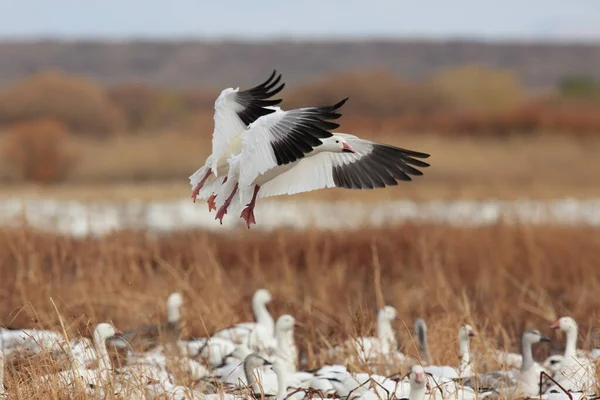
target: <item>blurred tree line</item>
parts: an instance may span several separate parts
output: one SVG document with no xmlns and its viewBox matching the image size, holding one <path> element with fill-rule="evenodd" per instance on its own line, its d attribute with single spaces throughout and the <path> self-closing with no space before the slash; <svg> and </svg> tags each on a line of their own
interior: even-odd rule
<svg viewBox="0 0 600 400">
<path fill-rule="evenodd" d="M 600 84 L 585 76 L 566 77 L 557 84 L 556 90 L 537 94 L 529 93 L 511 71 L 491 69 L 476 64 L 445 69 L 421 83 L 405 81 L 384 69 L 340 72 L 306 83 L 288 87 L 282 93 L 284 109 L 333 103 L 346 96 L 350 97 L 343 110 L 342 129 L 349 132 L 356 130 L 412 132 L 428 131 L 443 134 L 490 134 L 494 135 L 527 134 L 550 131 L 577 134 L 600 132 Z M 49 181 L 58 180 L 75 161 L 66 148 L 70 135 L 100 140 L 117 135 L 140 135 L 167 130 L 210 136 L 213 128 L 213 106 L 219 91 L 200 88 L 177 90 L 136 83 L 126 83 L 105 88 L 83 77 L 69 75 L 56 71 L 47 71 L 14 83 L 0 91 L 0 129 L 10 132 L 4 148 L 5 158 L 27 179 Z"/>
</svg>

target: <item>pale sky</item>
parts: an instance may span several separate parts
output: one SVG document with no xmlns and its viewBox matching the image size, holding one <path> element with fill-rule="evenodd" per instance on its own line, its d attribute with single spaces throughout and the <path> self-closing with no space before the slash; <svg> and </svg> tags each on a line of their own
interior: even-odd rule
<svg viewBox="0 0 600 400">
<path fill-rule="evenodd" d="M 337 37 L 435 38 L 514 39 L 575 40 L 600 41 L 600 0 L 409 0 L 227 0 L 223 1 L 179 0 L 166 1 L 146 0 L 0 0 L 0 38 L 35 38 L 44 37 L 67 38 L 178 38 L 203 39 L 224 38 L 247 39 L 305 37 Z"/>
</svg>

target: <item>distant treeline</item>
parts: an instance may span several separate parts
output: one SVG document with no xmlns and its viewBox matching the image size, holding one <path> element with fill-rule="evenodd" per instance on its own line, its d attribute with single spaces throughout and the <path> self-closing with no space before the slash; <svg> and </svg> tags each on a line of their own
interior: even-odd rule
<svg viewBox="0 0 600 400">
<path fill-rule="evenodd" d="M 532 94 L 526 90 L 513 73 L 474 65 L 443 70 L 427 79 L 416 82 L 402 80 L 386 70 L 349 71 L 332 74 L 304 84 L 288 85 L 280 94 L 284 100 L 282 104 L 283 109 L 333 103 L 344 97 L 351 97 L 343 109 L 343 118 L 339 120 L 345 130 L 364 129 L 413 132 L 426 130 L 442 133 L 463 133 L 492 134 L 530 133 L 545 130 L 582 134 L 600 132 L 600 85 L 591 78 L 583 76 L 566 77 L 556 85 L 555 90 Z M 75 135 L 101 138 L 117 134 L 140 134 L 165 130 L 185 131 L 190 133 L 211 131 L 214 102 L 220 90 L 201 88 L 177 89 L 156 87 L 138 83 L 133 83 L 104 87 L 88 79 L 55 71 L 46 71 L 16 82 L 0 91 L 0 129 L 8 129 L 16 123 L 45 119 L 60 123 Z"/>
</svg>

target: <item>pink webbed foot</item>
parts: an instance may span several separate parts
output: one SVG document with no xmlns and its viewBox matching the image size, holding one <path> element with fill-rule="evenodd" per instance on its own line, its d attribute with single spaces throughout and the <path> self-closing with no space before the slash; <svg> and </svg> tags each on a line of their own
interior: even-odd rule
<svg viewBox="0 0 600 400">
<path fill-rule="evenodd" d="M 249 204 L 248 204 L 246 208 L 242 211 L 241 216 L 241 218 L 243 218 L 247 225 L 248 229 L 249 229 L 251 224 L 256 224 L 255 218 L 254 215 L 254 206 Z"/>
<path fill-rule="evenodd" d="M 214 195 L 214 194 L 210 196 L 207 202 L 208 204 L 208 208 L 210 213 L 212 210 L 216 210 L 216 205 L 215 201 L 216 195 Z"/>
</svg>

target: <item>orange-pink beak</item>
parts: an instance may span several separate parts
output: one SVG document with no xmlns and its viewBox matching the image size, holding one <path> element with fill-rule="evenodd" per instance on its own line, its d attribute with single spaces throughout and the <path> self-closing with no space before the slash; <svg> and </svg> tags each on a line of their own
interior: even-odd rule
<svg viewBox="0 0 600 400">
<path fill-rule="evenodd" d="M 550 328 L 553 329 L 559 329 L 560 327 L 560 321 L 556 321 L 556 322 L 552 324 Z"/>
<path fill-rule="evenodd" d="M 420 384 L 424 382 L 424 373 L 420 372 L 416 372 L 415 375 L 415 382 Z"/>
<path fill-rule="evenodd" d="M 342 145 L 343 145 L 343 147 L 342 151 L 348 153 L 355 153 L 355 152 L 348 144 L 344 142 Z"/>
<path fill-rule="evenodd" d="M 468 332 L 468 336 L 472 337 L 477 336 L 477 332 L 473 330 L 471 330 Z"/>
</svg>

